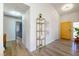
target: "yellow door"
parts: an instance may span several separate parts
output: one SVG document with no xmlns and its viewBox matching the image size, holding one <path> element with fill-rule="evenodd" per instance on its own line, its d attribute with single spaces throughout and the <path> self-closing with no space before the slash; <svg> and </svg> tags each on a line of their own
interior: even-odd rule
<svg viewBox="0 0 79 59">
<path fill-rule="evenodd" d="M 72 23 L 70 22 L 62 22 L 61 25 L 61 39 L 71 39 L 71 35 L 72 36 L 71 34 L 72 30 L 71 32 L 72 27 Z"/>
</svg>

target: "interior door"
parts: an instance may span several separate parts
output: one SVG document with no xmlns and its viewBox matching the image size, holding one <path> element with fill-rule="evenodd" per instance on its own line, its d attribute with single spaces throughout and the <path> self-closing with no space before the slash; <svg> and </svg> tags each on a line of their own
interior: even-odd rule
<svg viewBox="0 0 79 59">
<path fill-rule="evenodd" d="M 72 35 L 72 30 L 71 32 L 72 27 L 72 23 L 70 22 L 62 22 L 61 25 L 61 39 L 71 39 Z"/>
</svg>

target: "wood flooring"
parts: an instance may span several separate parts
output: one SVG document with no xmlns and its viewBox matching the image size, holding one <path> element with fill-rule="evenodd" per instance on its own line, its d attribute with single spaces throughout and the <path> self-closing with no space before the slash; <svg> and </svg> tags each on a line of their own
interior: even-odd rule
<svg viewBox="0 0 79 59">
<path fill-rule="evenodd" d="M 40 53 L 39 51 L 35 51 L 34 50 L 33 55 L 44 56 L 78 56 L 79 54 L 79 45 L 76 45 L 74 42 L 66 40 L 57 40 L 53 42 L 48 45 L 40 50 Z"/>
<path fill-rule="evenodd" d="M 31 55 L 26 48 L 25 49 L 20 41 L 20 45 L 19 43 L 16 43 L 16 41 L 10 41 L 8 42 L 7 43 L 7 47 L 5 51 L 4 52 L 4 56 L 27 56 Z"/>
<path fill-rule="evenodd" d="M 6 50 L 5 51 L 4 55 L 7 56 L 79 56 L 79 45 L 78 44 L 76 45 L 73 41 L 65 40 L 57 40 L 49 44 L 45 47 L 43 47 L 40 51 L 38 50 L 31 52 L 30 52 L 25 48 L 24 48 L 22 44 L 16 44 L 15 40 L 14 42 L 8 42 L 7 46 L 8 44 L 8 46 Z"/>
</svg>

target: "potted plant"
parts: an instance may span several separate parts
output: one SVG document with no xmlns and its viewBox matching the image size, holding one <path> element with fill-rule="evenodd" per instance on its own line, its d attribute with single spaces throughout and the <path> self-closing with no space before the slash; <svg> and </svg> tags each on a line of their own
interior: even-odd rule
<svg viewBox="0 0 79 59">
<path fill-rule="evenodd" d="M 77 27 L 75 28 L 76 34 L 75 42 L 78 44 L 79 42 L 79 28 Z"/>
</svg>

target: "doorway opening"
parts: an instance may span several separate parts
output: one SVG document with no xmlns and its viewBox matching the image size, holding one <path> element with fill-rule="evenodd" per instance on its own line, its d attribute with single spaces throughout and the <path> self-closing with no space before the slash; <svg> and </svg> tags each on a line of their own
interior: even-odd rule
<svg viewBox="0 0 79 59">
<path fill-rule="evenodd" d="M 29 6 L 26 5 L 22 3 L 4 3 L 4 14 L 3 21 L 3 25 L 4 29 L 3 27 L 3 33 L 7 36 L 3 36 L 6 37 L 6 41 L 5 39 L 6 42 L 7 43 L 3 42 L 5 43 L 2 43 L 6 45 L 6 48 L 4 53 L 5 57 L 7 55 L 9 56 L 12 55 L 10 56 L 15 55 L 20 55 L 22 54 L 18 54 L 21 52 L 19 51 L 23 51 L 21 50 L 27 47 L 27 41 L 28 43 L 27 38 L 27 36 L 29 41 L 29 25 L 30 27 L 29 22 Z M 22 55 L 25 55 L 24 52 Z"/>
<path fill-rule="evenodd" d="M 15 30 L 16 34 L 16 40 L 20 42 L 22 42 L 22 22 L 18 22 L 17 20 L 15 27 L 16 26 Z"/>
<path fill-rule="evenodd" d="M 77 34 L 76 30 L 74 29 L 77 28 L 79 29 L 79 22 L 73 22 L 73 40 L 76 38 Z"/>
</svg>

